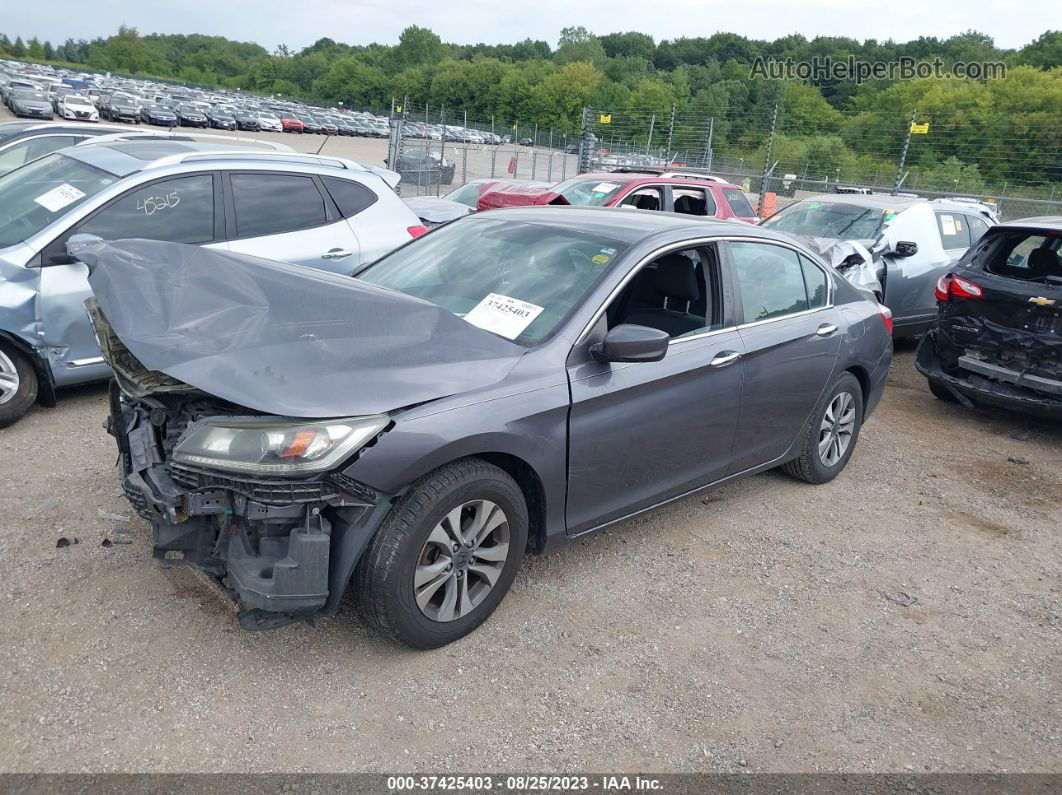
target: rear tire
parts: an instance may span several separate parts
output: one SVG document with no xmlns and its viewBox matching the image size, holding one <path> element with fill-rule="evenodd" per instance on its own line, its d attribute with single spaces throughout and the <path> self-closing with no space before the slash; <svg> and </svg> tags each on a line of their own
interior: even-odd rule
<svg viewBox="0 0 1062 795">
<path fill-rule="evenodd" d="M 36 401 L 38 390 L 38 382 L 36 373 L 30 361 L 10 345 L 0 343 L 0 427 L 11 425 L 22 417 Z"/>
<path fill-rule="evenodd" d="M 846 371 L 838 376 L 820 400 L 812 414 L 804 431 L 799 457 L 783 465 L 783 470 L 789 475 L 812 484 L 823 484 L 832 480 L 845 468 L 856 446 L 863 418 L 863 400 L 861 384 L 852 373 Z"/>
<path fill-rule="evenodd" d="M 934 396 L 943 401 L 951 403 L 957 403 L 958 401 L 955 396 L 939 379 L 932 377 L 927 377 L 929 389 Z"/>
<path fill-rule="evenodd" d="M 511 587 L 524 555 L 528 529 L 527 507 L 519 486 L 505 471 L 478 458 L 466 458 L 439 468 L 418 480 L 388 515 L 359 562 L 355 572 L 355 598 L 359 613 L 377 631 L 416 649 L 432 649 L 448 644 L 470 633 L 488 618 Z M 475 529 L 482 525 L 486 534 L 477 539 Z"/>
</svg>

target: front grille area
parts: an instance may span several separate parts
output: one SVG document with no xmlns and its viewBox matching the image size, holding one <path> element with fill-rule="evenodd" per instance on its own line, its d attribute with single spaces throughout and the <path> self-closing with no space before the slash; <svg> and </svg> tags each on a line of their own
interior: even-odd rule
<svg viewBox="0 0 1062 795">
<path fill-rule="evenodd" d="M 295 481 L 256 479 L 245 477 L 234 478 L 211 473 L 206 473 L 190 468 L 178 465 L 171 462 L 169 468 L 172 479 L 183 487 L 190 489 L 226 489 L 264 504 L 283 505 L 320 502 L 339 496 L 339 491 L 334 485 L 321 480 Z"/>
</svg>

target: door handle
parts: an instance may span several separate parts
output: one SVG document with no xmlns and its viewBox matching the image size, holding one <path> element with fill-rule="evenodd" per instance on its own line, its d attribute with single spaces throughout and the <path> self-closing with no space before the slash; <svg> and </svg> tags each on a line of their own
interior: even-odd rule
<svg viewBox="0 0 1062 795">
<path fill-rule="evenodd" d="M 838 326 L 835 324 L 821 324 L 815 332 L 817 336 L 824 337 L 830 336 L 838 330 Z"/>
<path fill-rule="evenodd" d="M 321 259 L 334 260 L 342 259 L 353 255 L 354 251 L 335 248 L 321 255 Z"/>
<path fill-rule="evenodd" d="M 741 353 L 734 351 L 725 351 L 717 354 L 710 362 L 710 366 L 715 367 L 724 367 L 737 361 L 741 357 Z"/>
</svg>

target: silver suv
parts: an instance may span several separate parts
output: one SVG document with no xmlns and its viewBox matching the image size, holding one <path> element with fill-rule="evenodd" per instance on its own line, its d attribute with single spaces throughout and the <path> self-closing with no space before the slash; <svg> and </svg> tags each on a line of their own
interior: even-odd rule
<svg viewBox="0 0 1062 795">
<path fill-rule="evenodd" d="M 380 168 L 329 157 L 293 153 L 249 151 L 231 146 L 174 140 L 148 139 L 86 143 L 44 156 L 0 178 L 0 427 L 18 420 L 36 400 L 47 406 L 55 404 L 55 388 L 109 378 L 110 370 L 102 358 L 82 304 L 90 294 L 86 266 L 68 254 L 65 243 L 75 234 L 88 234 L 107 239 L 142 238 L 202 245 L 333 271 L 350 272 L 426 231 L 415 214 L 392 191 L 399 175 Z"/>
</svg>

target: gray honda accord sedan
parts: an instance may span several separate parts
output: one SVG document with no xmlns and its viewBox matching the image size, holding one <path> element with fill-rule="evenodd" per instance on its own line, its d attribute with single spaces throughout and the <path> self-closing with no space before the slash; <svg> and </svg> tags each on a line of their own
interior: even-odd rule
<svg viewBox="0 0 1062 795">
<path fill-rule="evenodd" d="M 263 630 L 336 612 L 349 584 L 364 618 L 378 630 L 415 648 L 435 648 L 468 634 L 488 617 L 508 591 L 522 559 L 707 487 L 776 467 L 810 483 L 823 484 L 840 474 L 854 451 L 862 425 L 882 396 L 892 354 L 890 313 L 790 237 L 747 225 L 632 210 L 540 207 L 481 213 L 448 224 L 347 277 L 216 250 L 140 240 L 72 243 L 71 251 L 91 267 L 89 309 L 102 349 L 115 373 L 108 429 L 117 439 L 124 492 L 154 529 L 155 556 L 166 565 L 187 565 L 207 573 L 242 606 L 241 625 Z"/>
</svg>

